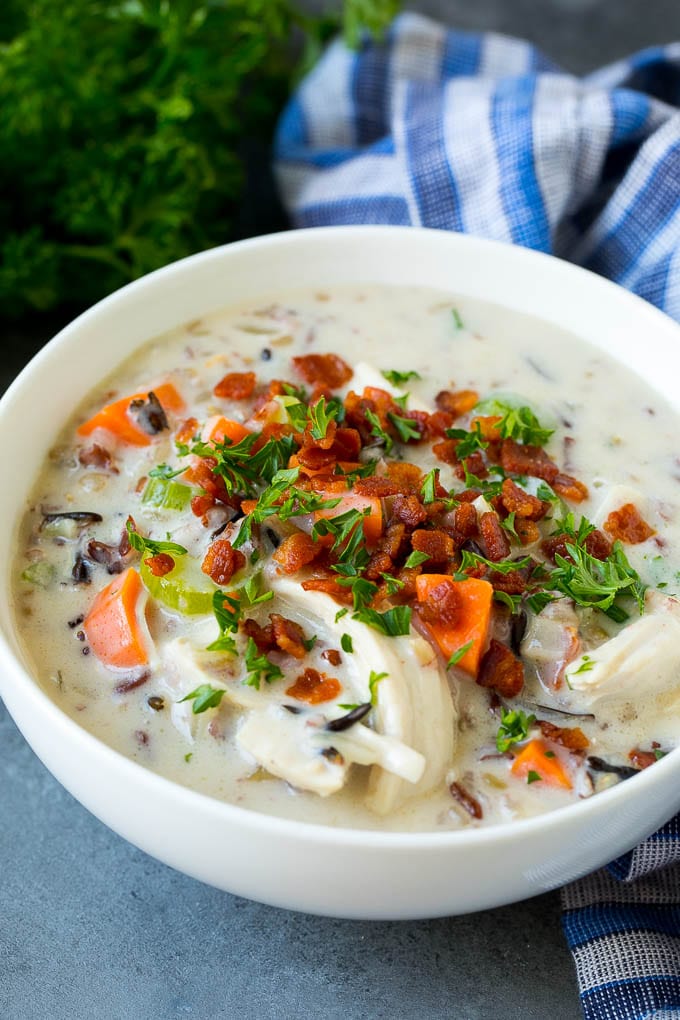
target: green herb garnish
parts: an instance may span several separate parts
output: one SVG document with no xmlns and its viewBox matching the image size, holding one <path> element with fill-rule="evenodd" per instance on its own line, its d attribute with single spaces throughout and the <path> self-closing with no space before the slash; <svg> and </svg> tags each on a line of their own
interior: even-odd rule
<svg viewBox="0 0 680 1020">
<path fill-rule="evenodd" d="M 527 784 L 531 784 L 537 781 L 542 781 L 542 776 L 534 770 L 529 770 L 527 774 Z"/>
<path fill-rule="evenodd" d="M 473 641 L 470 641 L 457 649 L 450 657 L 447 663 L 447 669 L 456 666 L 470 649 L 473 647 Z"/>
<path fill-rule="evenodd" d="M 412 379 L 421 379 L 420 375 L 417 371 L 411 370 L 406 371 L 390 370 L 383 370 L 381 373 L 385 379 L 393 385 L 398 386 L 402 385 L 408 382 Z"/>
<path fill-rule="evenodd" d="M 414 568 L 425 562 L 430 558 L 428 554 L 414 549 L 409 555 L 405 562 L 405 568 Z"/>
<path fill-rule="evenodd" d="M 508 710 L 501 708 L 501 723 L 496 738 L 496 746 L 499 753 L 506 753 L 512 745 L 528 739 L 530 730 L 536 721 L 535 714 L 528 715 L 523 711 L 518 709 Z"/>
<path fill-rule="evenodd" d="M 225 689 L 212 687 L 210 684 L 203 684 L 180 700 L 180 703 L 192 700 L 192 714 L 199 714 L 211 708 L 215 708 L 219 706 L 226 692 Z"/>
<path fill-rule="evenodd" d="M 371 703 L 374 707 L 377 704 L 378 684 L 384 679 L 388 677 L 388 673 L 386 672 L 377 673 L 371 670 L 368 683 Z"/>
<path fill-rule="evenodd" d="M 153 556 L 163 553 L 173 556 L 179 556 L 187 554 L 187 549 L 179 544 L 168 541 L 162 541 L 154 540 L 144 537 L 137 532 L 132 521 L 128 519 L 126 523 L 126 528 L 131 547 L 143 555 L 149 555 Z"/>
<path fill-rule="evenodd" d="M 475 409 L 478 413 L 491 416 L 498 416 L 502 419 L 496 424 L 496 428 L 501 438 L 510 438 L 527 445 L 544 446 L 556 430 L 547 428 L 541 425 L 531 408 L 527 406 L 513 406 L 509 403 L 501 399 L 492 397 L 480 402 Z"/>
<path fill-rule="evenodd" d="M 247 674 L 243 681 L 244 684 L 259 690 L 261 681 L 269 683 L 284 676 L 282 670 L 268 659 L 266 655 L 259 653 L 253 637 L 249 637 L 245 655 L 245 663 Z"/>
<path fill-rule="evenodd" d="M 341 647 L 343 651 L 349 654 L 353 653 L 353 644 L 351 636 L 347 633 L 343 633 L 341 637 Z"/>
<path fill-rule="evenodd" d="M 397 606 L 382 613 L 365 606 L 357 611 L 353 618 L 370 626 L 388 636 L 404 636 L 409 634 L 412 610 L 407 606 Z"/>
</svg>

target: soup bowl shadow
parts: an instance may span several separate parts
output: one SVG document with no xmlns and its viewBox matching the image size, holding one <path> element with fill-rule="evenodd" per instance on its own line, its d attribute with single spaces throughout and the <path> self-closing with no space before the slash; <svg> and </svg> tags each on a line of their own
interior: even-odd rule
<svg viewBox="0 0 680 1020">
<path fill-rule="evenodd" d="M 680 809 L 680 749 L 636 777 L 596 796 L 548 814 L 507 824 L 449 832 L 398 833 L 334 828 L 271 817 L 212 799 L 158 776 L 112 750 L 70 719 L 39 684 L 16 632 L 11 572 L 19 526 L 34 480 L 54 438 L 83 394 L 147 339 L 234 302 L 255 299 L 264 292 L 365 283 L 423 286 L 497 304 L 571 331 L 628 366 L 675 406 L 679 404 L 680 327 L 650 305 L 599 277 L 548 256 L 507 245 L 444 232 L 386 227 L 339 227 L 277 234 L 229 245 L 177 262 L 120 290 L 75 320 L 35 357 L 0 401 L 0 424 L 5 485 L 0 493 L 0 512 L 5 523 L 0 538 L 4 593 L 0 610 L 0 695 L 30 746 L 59 781 L 102 822 L 151 855 L 193 877 L 230 892 L 278 906 L 340 917 L 368 919 L 416 919 L 482 910 L 543 892 L 590 871 L 633 846 Z"/>
</svg>

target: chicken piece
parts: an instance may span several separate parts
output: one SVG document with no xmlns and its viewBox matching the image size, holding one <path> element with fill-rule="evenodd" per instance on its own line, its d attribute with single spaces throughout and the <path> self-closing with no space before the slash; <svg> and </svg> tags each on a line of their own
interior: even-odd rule
<svg viewBox="0 0 680 1020">
<path fill-rule="evenodd" d="M 569 690 L 569 704 L 590 707 L 600 700 L 642 701 L 680 685 L 680 600 L 649 590 L 645 598 L 645 613 L 638 619 L 622 628 L 615 636 L 580 656 L 569 664 L 565 672 L 565 680 Z"/>
</svg>

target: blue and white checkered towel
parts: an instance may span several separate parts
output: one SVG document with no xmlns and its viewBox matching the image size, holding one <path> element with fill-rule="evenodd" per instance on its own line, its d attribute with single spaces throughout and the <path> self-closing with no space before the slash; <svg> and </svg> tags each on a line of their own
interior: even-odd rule
<svg viewBox="0 0 680 1020">
<path fill-rule="evenodd" d="M 281 117 L 276 143 L 278 175 L 283 197 L 296 226 L 360 223 L 410 224 L 468 232 L 550 252 L 585 266 L 624 285 L 680 320 L 680 43 L 652 49 L 581 79 L 566 74 L 526 43 L 504 37 L 449 31 L 418 15 L 404 15 L 395 21 L 383 45 L 367 44 L 356 54 L 337 41 L 303 82 Z M 564 929 L 575 958 L 585 1017 L 612 1020 L 667 1020 L 680 1017 L 680 815 L 630 853 L 603 870 L 564 889 Z"/>
</svg>

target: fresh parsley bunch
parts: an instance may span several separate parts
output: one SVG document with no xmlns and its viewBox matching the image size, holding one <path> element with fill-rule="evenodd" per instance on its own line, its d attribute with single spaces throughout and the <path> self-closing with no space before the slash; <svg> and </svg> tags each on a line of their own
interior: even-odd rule
<svg viewBox="0 0 680 1020">
<path fill-rule="evenodd" d="M 294 30 L 302 33 L 305 53 L 314 55 L 329 34 L 343 22 L 348 36 L 356 41 L 363 26 L 377 32 L 395 14 L 396 0 L 346 0 L 338 16 L 305 16 L 291 0 L 4 0 L 0 26 L 0 300 L 4 314 L 90 302 L 128 281 L 174 259 L 231 239 L 244 188 L 243 141 L 266 143 L 300 66 L 289 43 Z"/>
</svg>

